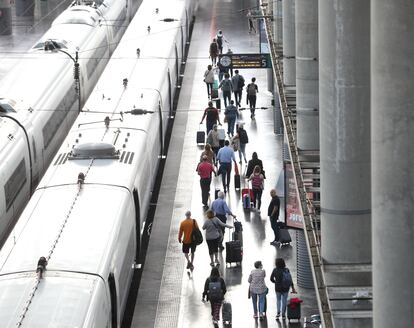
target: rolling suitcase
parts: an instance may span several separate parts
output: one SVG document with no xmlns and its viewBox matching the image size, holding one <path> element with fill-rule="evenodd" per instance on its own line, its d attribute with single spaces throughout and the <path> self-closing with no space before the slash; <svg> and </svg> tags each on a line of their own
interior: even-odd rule
<svg viewBox="0 0 414 328">
<path fill-rule="evenodd" d="M 289 299 L 287 307 L 287 317 L 290 323 L 290 320 L 297 320 L 299 321 L 301 317 L 301 304 L 302 300 L 298 298 L 293 298 Z"/>
<path fill-rule="evenodd" d="M 241 182 L 240 177 L 240 176 L 237 163 L 234 163 L 235 169 L 234 181 L 235 189 L 240 189 Z"/>
<path fill-rule="evenodd" d="M 288 229 L 283 228 L 279 230 L 279 240 L 280 246 L 288 245 L 292 242 L 290 234 L 288 230 Z"/>
<path fill-rule="evenodd" d="M 199 131 L 197 131 L 197 136 L 196 138 L 197 144 L 203 144 L 204 146 L 205 142 L 205 131 L 203 131 L 200 129 L 201 125 L 199 127 Z"/>
<path fill-rule="evenodd" d="M 234 228 L 234 230 L 232 234 L 232 240 L 235 241 L 240 241 L 242 246 L 243 246 L 243 235 L 242 230 L 243 232 L 242 223 L 235 218 L 234 219 L 234 224 L 233 222 Z"/>
<path fill-rule="evenodd" d="M 222 305 L 222 313 L 223 327 L 232 327 L 232 307 L 230 302 L 224 301 Z"/>
<path fill-rule="evenodd" d="M 226 263 L 239 263 L 241 264 L 243 256 L 243 254 L 242 243 L 238 240 L 236 241 L 232 241 L 226 242 Z"/>
</svg>

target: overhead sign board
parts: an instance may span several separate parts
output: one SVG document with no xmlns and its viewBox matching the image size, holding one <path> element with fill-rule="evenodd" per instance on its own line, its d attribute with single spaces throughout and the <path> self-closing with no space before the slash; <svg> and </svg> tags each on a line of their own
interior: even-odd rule
<svg viewBox="0 0 414 328">
<path fill-rule="evenodd" d="M 253 69 L 264 68 L 271 68 L 271 63 L 270 54 L 220 54 L 219 57 L 219 65 L 225 68 Z"/>
</svg>

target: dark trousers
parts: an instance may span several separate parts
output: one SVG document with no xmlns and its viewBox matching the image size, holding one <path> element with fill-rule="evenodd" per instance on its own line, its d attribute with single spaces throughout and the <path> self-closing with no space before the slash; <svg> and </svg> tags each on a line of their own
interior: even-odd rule
<svg viewBox="0 0 414 328">
<path fill-rule="evenodd" d="M 228 127 L 228 134 L 232 136 L 234 136 L 234 129 L 236 120 L 236 116 L 232 117 L 228 117 L 227 119 Z"/>
<path fill-rule="evenodd" d="M 230 183 L 231 167 L 231 163 L 220 163 L 220 170 L 222 177 L 222 182 L 225 193 L 226 191 L 226 187 L 229 188 Z"/>
<path fill-rule="evenodd" d="M 249 95 L 248 98 L 251 114 L 254 115 L 255 111 L 256 103 L 256 99 L 257 99 L 256 95 Z"/>
<path fill-rule="evenodd" d="M 279 241 L 280 233 L 280 229 L 285 227 L 285 223 L 283 222 L 278 222 L 278 217 L 270 217 L 270 219 L 271 227 L 274 233 L 275 238 L 274 241 Z"/>
<path fill-rule="evenodd" d="M 256 202 L 257 204 L 257 209 L 261 210 L 260 209 L 261 205 L 261 199 L 263 190 L 261 189 L 252 189 L 253 195 L 253 199 L 254 207 L 256 207 Z"/>
<path fill-rule="evenodd" d="M 222 94 L 223 94 L 223 98 L 225 107 L 227 107 L 227 105 L 229 103 L 230 103 L 231 97 L 231 91 L 223 91 Z M 227 103 L 227 99 L 228 101 L 228 103 Z"/>
<path fill-rule="evenodd" d="M 213 319 L 214 320 L 219 321 L 220 319 L 220 311 L 222 303 L 221 301 L 210 301 L 211 305 L 211 312 Z"/>
<path fill-rule="evenodd" d="M 234 95 L 236 103 L 239 106 L 241 106 L 242 92 L 242 90 L 236 90 L 238 91 L 234 91 Z"/>
<path fill-rule="evenodd" d="M 207 205 L 210 189 L 211 182 L 211 178 L 201 178 L 200 180 L 200 184 L 202 195 L 202 203 L 205 205 Z"/>
<path fill-rule="evenodd" d="M 210 96 L 212 92 L 213 88 L 213 83 L 208 83 L 206 82 L 208 96 Z"/>
<path fill-rule="evenodd" d="M 211 129 L 212 130 L 214 125 L 215 124 L 218 122 L 214 120 L 215 121 L 212 121 L 206 120 L 206 134 L 207 136 Z"/>
</svg>

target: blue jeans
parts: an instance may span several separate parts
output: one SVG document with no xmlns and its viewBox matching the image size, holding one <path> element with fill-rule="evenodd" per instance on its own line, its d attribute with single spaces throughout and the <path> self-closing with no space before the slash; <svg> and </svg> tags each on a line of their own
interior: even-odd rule
<svg viewBox="0 0 414 328">
<path fill-rule="evenodd" d="M 246 158 L 245 147 L 246 149 L 246 144 L 240 143 L 239 154 L 240 162 L 242 162 L 242 155 L 244 158 L 245 162 L 247 162 Z"/>
<path fill-rule="evenodd" d="M 276 292 L 277 300 L 277 314 L 282 314 L 282 316 L 286 316 L 286 311 L 288 295 L 288 292 L 283 292 L 285 293 L 280 292 Z"/>
<path fill-rule="evenodd" d="M 265 312 L 265 301 L 266 293 L 261 294 L 257 294 L 251 293 L 252 300 L 253 306 L 254 314 L 257 314 L 259 309 L 260 314 Z M 258 309 L 257 307 L 257 300 L 258 301 Z"/>
<path fill-rule="evenodd" d="M 234 130 L 236 119 L 237 117 L 235 116 L 233 117 L 229 117 L 227 118 L 228 128 L 228 134 L 232 136 L 234 135 Z"/>
</svg>

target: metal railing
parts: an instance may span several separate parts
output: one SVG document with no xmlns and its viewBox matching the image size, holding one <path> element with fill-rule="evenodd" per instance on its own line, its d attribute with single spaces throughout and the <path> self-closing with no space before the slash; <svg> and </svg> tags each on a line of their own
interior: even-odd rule
<svg viewBox="0 0 414 328">
<path fill-rule="evenodd" d="M 325 283 L 325 279 L 323 271 L 323 264 L 320 251 L 320 243 L 318 229 L 318 222 L 312 202 L 307 196 L 307 191 L 304 182 L 303 172 L 299 158 L 299 152 L 296 144 L 294 124 L 292 121 L 291 111 L 289 110 L 284 87 L 280 60 L 282 57 L 278 53 L 273 38 L 271 26 L 271 20 L 263 13 L 266 33 L 268 40 L 271 53 L 272 69 L 276 82 L 285 135 L 288 145 L 288 149 L 293 167 L 293 172 L 299 196 L 301 209 L 303 214 L 304 224 L 304 233 L 311 263 L 312 272 L 319 310 L 321 317 L 322 326 L 328 328 L 334 328 L 334 322 L 330 305 L 328 293 L 328 289 Z M 264 0 L 260 0 L 261 7 L 264 8 L 268 5 Z"/>
</svg>

